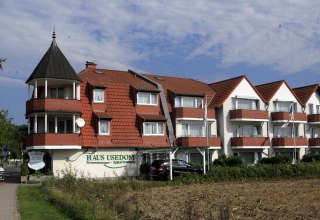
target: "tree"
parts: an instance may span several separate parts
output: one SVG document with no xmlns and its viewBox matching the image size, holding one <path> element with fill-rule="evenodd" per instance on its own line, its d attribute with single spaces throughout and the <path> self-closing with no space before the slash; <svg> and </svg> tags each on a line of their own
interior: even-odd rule
<svg viewBox="0 0 320 220">
<path fill-rule="evenodd" d="M 3 62 L 7 61 L 6 60 L 6 58 L 1 57 L 0 60 L 0 70 L 4 69 L 3 68 L 2 66 Z"/>
<path fill-rule="evenodd" d="M 21 144 L 24 138 L 24 132 L 27 128 L 26 129 L 26 125 L 17 126 L 12 123 L 7 110 L 0 110 L 0 147 L 1 149 L 4 145 L 8 146 L 11 154 L 11 158 L 20 158 L 21 154 Z M 2 151 L 0 151 L 0 155 L 2 155 Z"/>
</svg>

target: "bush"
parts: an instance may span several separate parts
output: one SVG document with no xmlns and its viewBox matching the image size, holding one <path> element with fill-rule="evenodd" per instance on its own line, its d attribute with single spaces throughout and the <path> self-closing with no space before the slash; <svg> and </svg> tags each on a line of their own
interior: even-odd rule
<svg viewBox="0 0 320 220">
<path fill-rule="evenodd" d="M 305 154 L 302 159 L 302 162 L 313 162 L 320 161 L 320 154 L 316 154 L 310 153 L 309 154 Z"/>
<path fill-rule="evenodd" d="M 262 158 L 260 162 L 262 164 L 278 164 L 287 163 L 291 163 L 291 160 L 289 156 L 285 155 L 278 155 L 268 158 Z"/>
<path fill-rule="evenodd" d="M 231 156 L 227 157 L 226 155 L 221 155 L 217 160 L 216 158 L 213 162 L 213 165 L 223 166 L 224 167 L 228 167 L 239 166 L 243 164 L 243 162 L 241 158 L 242 157 L 236 156 Z"/>
<path fill-rule="evenodd" d="M 21 176 L 27 176 L 29 173 L 29 169 L 27 163 L 23 163 L 21 166 Z"/>
</svg>

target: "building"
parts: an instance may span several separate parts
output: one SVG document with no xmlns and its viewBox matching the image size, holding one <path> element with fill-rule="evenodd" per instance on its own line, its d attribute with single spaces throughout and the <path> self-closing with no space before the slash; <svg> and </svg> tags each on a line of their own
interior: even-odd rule
<svg viewBox="0 0 320 220">
<path fill-rule="evenodd" d="M 320 152 L 320 89 L 319 84 L 314 84 L 316 85 L 311 85 L 293 89 L 295 93 L 299 98 L 304 107 L 304 111 L 306 112 L 307 116 L 307 123 L 305 128 L 305 132 L 307 139 L 308 137 L 309 145 L 309 152 L 319 154 Z"/>
<path fill-rule="evenodd" d="M 268 154 L 268 148 L 270 148 L 270 141 L 268 133 L 268 114 L 267 107 L 263 98 L 246 76 L 238 77 L 210 84 L 210 87 L 216 91 L 216 95 L 214 97 L 212 107 L 216 108 L 218 124 L 218 130 L 223 143 L 223 154 L 239 156 L 243 159 L 245 163 L 252 163 L 256 164 L 263 156 Z"/>
<path fill-rule="evenodd" d="M 102 69 L 92 62 L 86 62 L 84 70 L 77 74 L 58 47 L 54 32 L 53 39 L 49 48 L 26 82 L 29 86 L 29 96 L 26 106 L 26 117 L 28 121 L 28 135 L 24 143 L 25 151 L 41 151 L 45 153 L 45 169 L 57 175 L 68 167 L 75 168 L 80 175 L 97 178 L 139 175 L 139 168 L 142 163 L 150 163 L 154 160 L 173 157 L 195 163 L 209 164 L 221 154 L 240 156 L 245 163 L 257 164 L 262 158 L 284 153 L 292 158 L 300 159 L 308 151 L 319 153 L 320 117 L 320 102 L 319 85 L 298 88 L 293 90 L 283 81 L 254 86 L 245 75 L 209 84 L 191 79 L 138 73 L 131 70 L 123 71 Z M 293 109 L 293 114 L 288 113 Z"/>
<path fill-rule="evenodd" d="M 308 147 L 308 141 L 305 135 L 305 126 L 307 122 L 307 116 L 304 110 L 303 104 L 301 102 L 294 92 L 285 81 L 281 81 L 273 82 L 256 86 L 256 88 L 265 100 L 269 114 L 269 135 L 272 140 L 272 147 L 269 152 L 269 156 L 275 156 L 273 155 L 283 154 L 288 156 L 294 160 L 297 159 L 301 159 L 306 152 L 306 148 Z M 292 115 L 289 114 L 291 111 Z"/>
</svg>

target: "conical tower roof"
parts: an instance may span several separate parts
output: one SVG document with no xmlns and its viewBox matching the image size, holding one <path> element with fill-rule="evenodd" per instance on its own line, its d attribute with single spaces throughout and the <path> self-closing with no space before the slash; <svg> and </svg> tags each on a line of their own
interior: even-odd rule
<svg viewBox="0 0 320 220">
<path fill-rule="evenodd" d="M 53 39 L 51 45 L 43 57 L 26 82 L 27 83 L 35 79 L 43 79 L 45 78 L 58 79 L 75 80 L 81 82 L 80 78 L 78 76 L 73 68 L 64 55 L 58 47 L 56 42 L 55 39 L 55 32 L 53 32 Z"/>
</svg>

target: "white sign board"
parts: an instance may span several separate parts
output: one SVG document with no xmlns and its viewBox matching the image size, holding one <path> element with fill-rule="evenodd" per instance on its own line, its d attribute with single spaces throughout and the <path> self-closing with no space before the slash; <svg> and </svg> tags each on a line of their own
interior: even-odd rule
<svg viewBox="0 0 320 220">
<path fill-rule="evenodd" d="M 29 168 L 37 171 L 38 170 L 42 169 L 45 165 L 44 161 L 43 163 L 44 152 L 34 151 L 32 152 L 28 152 L 29 157 L 29 161 L 28 166 Z"/>
</svg>

